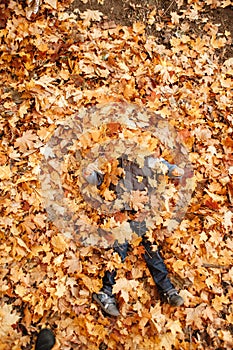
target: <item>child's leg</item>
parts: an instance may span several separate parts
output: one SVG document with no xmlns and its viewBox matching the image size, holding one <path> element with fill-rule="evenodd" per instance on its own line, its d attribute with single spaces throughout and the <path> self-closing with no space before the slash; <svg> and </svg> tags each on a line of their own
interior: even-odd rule
<svg viewBox="0 0 233 350">
<path fill-rule="evenodd" d="M 164 293 L 165 293 L 171 289 L 175 288 L 168 277 L 168 272 L 166 268 L 166 266 L 158 250 L 154 251 L 152 251 L 150 242 L 145 239 L 145 237 L 143 237 L 142 243 L 145 248 L 145 253 L 143 256 L 145 260 L 149 270 L 155 283 L 158 288 L 159 292 Z"/>
<path fill-rule="evenodd" d="M 114 243 L 113 247 L 115 252 L 117 252 L 121 258 L 121 261 L 124 262 L 126 258 L 129 244 L 127 241 L 124 243 L 119 244 L 117 240 Z"/>
<path fill-rule="evenodd" d="M 159 253 L 159 251 L 152 251 L 151 247 L 151 243 L 145 238 L 145 234 L 147 230 L 146 224 L 144 220 L 143 222 L 132 221 L 131 220 L 130 225 L 133 231 L 142 237 L 142 243 L 145 248 L 145 252 L 144 256 L 143 256 L 146 262 L 153 279 L 157 286 L 160 292 L 161 291 L 166 292 L 174 287 L 170 281 L 168 277 L 168 272 L 165 265 L 163 260 Z"/>
<path fill-rule="evenodd" d="M 117 316 L 120 314 L 118 309 L 116 303 L 115 297 L 112 292 L 112 288 L 115 283 L 115 281 L 116 271 L 106 271 L 104 276 L 102 280 L 103 282 L 103 286 L 99 293 L 94 293 L 93 296 L 94 300 L 98 303 L 105 312 L 112 316 Z M 124 261 L 127 254 L 128 244 L 126 241 L 124 244 L 120 244 L 116 241 L 114 244 L 114 251 L 116 251 L 120 256 L 122 261 Z"/>
<path fill-rule="evenodd" d="M 149 242 L 143 237 L 142 243 L 145 247 L 145 251 L 144 258 L 153 279 L 158 289 L 161 298 L 166 300 L 170 305 L 175 306 L 181 306 L 184 302 L 183 298 L 179 295 L 173 284 L 171 282 L 168 276 L 168 272 L 166 268 L 165 264 L 158 250 L 152 251 L 151 247 L 151 243 Z"/>
<path fill-rule="evenodd" d="M 147 266 L 156 285 L 159 293 L 162 298 L 164 297 L 167 302 L 171 305 L 176 306 L 182 305 L 184 301 L 182 297 L 178 293 L 174 286 L 171 282 L 168 276 L 168 272 L 166 268 L 165 264 L 158 250 L 154 252 L 151 247 L 151 243 L 146 239 L 145 234 L 147 230 L 145 221 L 141 222 L 131 221 L 130 224 L 132 230 L 142 237 L 142 243 L 145 248 L 145 253 L 143 256 L 146 262 Z"/>
<path fill-rule="evenodd" d="M 102 291 L 112 296 L 112 288 L 115 283 L 116 271 L 111 271 L 113 272 L 107 271 L 106 271 L 104 276 L 102 280 L 103 282 L 103 286 L 101 290 Z M 128 246 L 128 242 L 122 243 L 124 244 L 119 244 L 116 240 L 113 246 L 114 247 L 114 251 L 118 253 L 120 256 L 123 263 L 127 255 Z"/>
<path fill-rule="evenodd" d="M 102 286 L 101 290 L 102 291 L 110 296 L 112 296 L 112 288 L 115 283 L 116 272 L 115 270 L 113 271 L 106 271 L 104 276 L 102 280 L 103 284 L 103 288 Z"/>
</svg>

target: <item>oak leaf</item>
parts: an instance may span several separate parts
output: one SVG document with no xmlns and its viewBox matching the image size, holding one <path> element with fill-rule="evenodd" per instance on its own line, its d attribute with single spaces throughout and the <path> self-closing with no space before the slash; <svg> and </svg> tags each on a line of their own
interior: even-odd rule
<svg viewBox="0 0 233 350">
<path fill-rule="evenodd" d="M 27 151 L 35 148 L 39 141 L 39 139 L 37 135 L 31 130 L 26 130 L 28 131 L 24 131 L 22 136 L 17 138 L 14 144 L 15 148 L 19 148 L 20 152 L 24 152 L 23 153 Z M 38 144 L 41 145 L 41 143 Z"/>
</svg>

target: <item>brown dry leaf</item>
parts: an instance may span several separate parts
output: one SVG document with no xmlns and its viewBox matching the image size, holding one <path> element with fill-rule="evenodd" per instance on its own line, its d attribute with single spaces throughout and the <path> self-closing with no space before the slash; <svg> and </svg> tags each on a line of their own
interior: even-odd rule
<svg viewBox="0 0 233 350">
<path fill-rule="evenodd" d="M 129 222 L 124 221 L 120 226 L 112 228 L 111 232 L 114 239 L 117 240 L 118 240 L 119 244 L 123 243 L 126 241 L 131 241 L 132 235 L 132 233 Z"/>
<path fill-rule="evenodd" d="M 81 273 L 82 271 L 82 264 L 80 260 L 73 254 L 72 254 L 70 259 L 66 260 L 65 264 L 63 265 L 66 267 L 68 267 L 68 273 L 77 274 Z"/>
<path fill-rule="evenodd" d="M 7 157 L 4 153 L 0 153 L 0 166 L 1 166 L 5 165 L 7 161 Z"/>
<path fill-rule="evenodd" d="M 124 223 L 122 222 L 126 221 L 127 218 L 127 214 L 122 212 L 116 212 L 118 213 L 114 213 L 113 215 L 116 222 Z"/>
<path fill-rule="evenodd" d="M 202 318 L 203 312 L 207 306 L 203 303 L 194 308 L 187 308 L 186 311 L 186 324 L 188 325 L 192 325 L 198 328 L 202 327 Z"/>
<path fill-rule="evenodd" d="M 24 219 L 24 221 L 19 225 L 22 227 L 23 231 L 26 231 L 26 233 L 31 234 L 35 228 L 36 227 L 34 222 L 33 221 L 33 217 L 31 216 L 29 216 Z"/>
<path fill-rule="evenodd" d="M 162 312 L 161 307 L 158 302 L 155 306 L 150 308 L 150 312 L 152 320 L 153 323 L 157 331 L 160 333 L 161 331 L 164 327 L 166 320 L 166 318 L 164 314 Z"/>
<path fill-rule="evenodd" d="M 167 334 L 163 334 L 160 338 L 159 347 L 160 350 L 165 349 L 172 350 L 174 342 L 175 342 L 176 337 L 177 336 L 172 333 L 165 333 Z"/>
<path fill-rule="evenodd" d="M 79 277 L 82 279 L 82 280 L 84 284 L 88 289 L 91 293 L 96 292 L 98 292 L 100 290 L 101 286 L 101 281 L 98 279 L 94 279 L 82 274 L 81 273 Z"/>
<path fill-rule="evenodd" d="M 51 240 L 51 243 L 54 248 L 55 252 L 61 253 L 59 252 L 65 252 L 68 247 L 68 245 L 65 240 L 63 236 L 60 234 L 56 234 L 58 235 L 54 235 Z"/>
<path fill-rule="evenodd" d="M 155 17 L 157 10 L 156 8 L 152 10 L 148 16 L 148 18 L 147 22 L 149 25 L 153 25 L 155 21 Z"/>
<path fill-rule="evenodd" d="M 88 26 L 90 25 L 92 21 L 101 21 L 103 14 L 103 13 L 97 10 L 92 10 L 88 9 L 82 13 L 80 13 L 80 17 L 84 20 L 83 21 L 84 26 Z"/>
<path fill-rule="evenodd" d="M 129 300 L 129 292 L 132 290 L 137 288 L 138 286 L 138 281 L 134 280 L 129 280 L 125 278 L 119 278 L 116 280 L 116 284 L 113 287 L 113 294 L 121 292 L 121 295 L 125 301 L 126 302 L 130 301 Z"/>
<path fill-rule="evenodd" d="M 24 153 L 25 152 L 41 145 L 41 144 L 37 135 L 31 130 L 26 130 L 28 131 L 24 131 L 22 136 L 17 138 L 14 144 L 15 148 L 19 148 L 20 152 Z"/>
<path fill-rule="evenodd" d="M 173 268 L 175 272 L 179 274 L 180 270 L 181 271 L 183 272 L 185 265 L 186 267 L 187 262 L 177 259 L 172 265 L 172 269 Z"/>
<path fill-rule="evenodd" d="M 224 215 L 224 219 L 223 224 L 226 229 L 227 230 L 231 228 L 232 228 L 233 224 L 233 215 L 232 211 L 229 210 L 225 212 Z"/>
<path fill-rule="evenodd" d="M 12 173 L 9 165 L 3 165 L 1 166 L 0 167 L 0 180 L 7 180 L 11 178 Z"/>
<path fill-rule="evenodd" d="M 149 202 L 149 198 L 147 194 L 147 192 L 143 191 L 135 190 L 137 191 L 131 191 L 130 200 L 131 207 L 135 210 L 140 210 L 144 208 L 144 204 L 148 203 Z"/>
<path fill-rule="evenodd" d="M 44 0 L 45 3 L 49 5 L 54 9 L 56 10 L 57 8 L 57 0 Z"/>
<path fill-rule="evenodd" d="M 140 22 L 137 22 L 133 23 L 133 31 L 138 34 L 140 34 L 144 33 L 145 27 L 146 26 L 142 23 Z"/>
<path fill-rule="evenodd" d="M 26 249 L 26 251 L 30 252 L 30 250 L 23 240 L 21 238 L 17 237 L 16 236 L 17 243 L 22 247 Z"/>
<path fill-rule="evenodd" d="M 16 326 L 20 318 L 20 316 L 13 310 L 12 305 L 9 305 L 5 303 L 4 304 L 2 303 L 0 310 L 0 336 L 3 338 L 5 338 L 7 334 L 11 334 Z"/>
<path fill-rule="evenodd" d="M 171 12 L 171 19 L 172 23 L 177 25 L 178 23 L 179 25 L 180 16 L 176 13 L 178 12 Z"/>
<path fill-rule="evenodd" d="M 230 331 L 228 330 L 224 331 L 226 330 L 219 330 L 218 333 L 219 338 L 224 341 L 224 343 L 228 345 L 229 346 L 229 350 L 232 345 L 232 335 Z"/>
<path fill-rule="evenodd" d="M 211 303 L 214 309 L 218 312 L 220 312 L 224 307 L 224 305 L 228 305 L 229 303 L 229 299 L 228 297 L 223 295 L 221 296 L 216 295 L 214 299 L 213 299 Z"/>
<path fill-rule="evenodd" d="M 45 214 L 37 214 L 33 216 L 33 220 L 36 225 L 41 228 L 44 228 L 45 227 L 47 218 Z"/>
<path fill-rule="evenodd" d="M 59 298 L 63 297 L 67 292 L 66 281 L 66 276 L 65 276 L 61 278 L 60 278 L 57 284 L 56 283 L 56 288 L 55 295 Z"/>
<path fill-rule="evenodd" d="M 169 331 L 170 330 L 173 335 L 176 335 L 176 333 L 181 333 L 183 332 L 181 322 L 178 320 L 168 320 L 167 325 L 166 323 L 166 327 Z"/>
<path fill-rule="evenodd" d="M 104 200 L 111 201 L 112 201 L 116 199 L 116 195 L 114 191 L 112 191 L 107 188 L 106 188 L 102 191 L 101 195 L 102 193 L 102 196 L 106 199 Z"/>
</svg>

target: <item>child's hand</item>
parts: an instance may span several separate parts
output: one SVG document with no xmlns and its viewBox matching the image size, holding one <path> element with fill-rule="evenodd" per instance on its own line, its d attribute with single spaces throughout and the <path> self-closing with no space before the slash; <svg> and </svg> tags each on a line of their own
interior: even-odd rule
<svg viewBox="0 0 233 350">
<path fill-rule="evenodd" d="M 88 164 L 88 165 L 84 171 L 83 173 L 85 177 L 90 175 L 94 172 L 97 172 L 102 174 L 101 170 L 100 170 L 95 162 L 93 163 Z"/>
<path fill-rule="evenodd" d="M 172 169 L 169 175 L 169 177 L 174 178 L 179 178 L 183 176 L 184 175 L 184 171 L 183 169 L 178 167 L 177 165 L 173 170 Z"/>
<path fill-rule="evenodd" d="M 90 184 L 98 186 L 102 183 L 103 175 L 103 174 L 99 168 L 98 167 L 96 163 L 94 162 L 95 163 L 90 163 L 83 172 L 83 175 L 86 181 Z"/>
<path fill-rule="evenodd" d="M 164 159 L 160 157 L 161 158 L 148 157 L 148 166 L 152 168 L 153 168 L 157 165 L 156 164 L 160 163 L 160 162 L 166 166 L 167 170 L 166 174 L 167 174 L 169 178 L 173 179 L 177 179 L 181 178 L 184 174 L 184 170 L 176 165 L 170 163 Z"/>
</svg>

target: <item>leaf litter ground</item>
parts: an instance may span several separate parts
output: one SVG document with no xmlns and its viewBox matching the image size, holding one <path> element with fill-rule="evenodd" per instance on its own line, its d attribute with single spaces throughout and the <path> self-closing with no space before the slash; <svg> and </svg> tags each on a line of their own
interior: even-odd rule
<svg viewBox="0 0 233 350">
<path fill-rule="evenodd" d="M 232 9 L 230 1 L 164 2 L 164 8 L 159 1 L 148 1 L 144 7 L 138 2 L 122 2 L 122 8 L 112 5 L 112 12 L 105 1 L 43 2 L 37 18 L 31 22 L 25 19 L 25 4 L 11 0 L 0 5 L 4 12 L 1 22 L 1 141 L 0 145 L 1 213 L 1 276 L 0 349 L 31 349 L 36 331 L 42 326 L 48 325 L 56 331 L 57 349 L 220 349 L 232 349 L 232 202 L 233 198 L 232 119 L 233 71 L 231 19 Z M 197 184 L 185 219 L 171 237 L 166 237 L 161 225 L 154 233 L 174 282 L 185 299 L 185 306 L 178 309 L 160 303 L 156 289 L 141 257 L 141 248 L 135 239 L 125 265 L 120 264 L 119 257 L 109 250 L 80 246 L 74 241 L 63 236 L 53 223 L 47 221 L 47 214 L 43 206 L 38 178 L 42 156 L 41 151 L 61 122 L 78 113 L 81 107 L 123 100 L 149 108 L 171 122 L 188 149 Z M 105 317 L 90 296 L 101 288 L 101 278 L 106 268 L 118 268 L 118 281 L 116 287 L 122 316 L 117 319 Z M 70 179 L 66 178 L 65 182 L 68 189 Z"/>
</svg>

